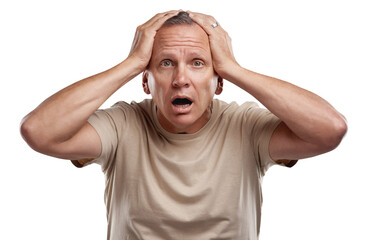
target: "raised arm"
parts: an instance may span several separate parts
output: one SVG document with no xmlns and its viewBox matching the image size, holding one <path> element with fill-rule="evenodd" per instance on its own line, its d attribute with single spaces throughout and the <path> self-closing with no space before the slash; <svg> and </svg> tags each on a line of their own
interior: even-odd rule
<svg viewBox="0 0 366 240">
<path fill-rule="evenodd" d="M 306 90 L 284 81 L 256 73 L 248 70 L 240 66 L 236 61 L 232 52 L 231 43 L 231 39 L 221 26 L 215 27 L 211 25 L 217 21 L 212 17 L 198 13 L 190 13 L 190 15 L 206 32 L 209 36 L 212 55 L 215 70 L 221 77 L 233 83 L 250 94 L 263 104 L 270 111 L 283 121 L 277 128 L 272 136 L 270 143 L 270 155 L 274 160 L 293 159 L 298 159 L 310 157 L 329 151 L 337 147 L 347 130 L 347 124 L 345 118 L 326 101 L 312 92 Z"/>
<path fill-rule="evenodd" d="M 144 70 L 150 60 L 154 38 L 157 31 L 166 20 L 179 12 L 177 11 L 170 11 L 163 13 L 157 14 L 147 22 L 137 28 L 129 57 L 125 60 L 111 69 L 79 81 L 69 86 L 53 95 L 40 104 L 37 108 L 24 117 L 21 123 L 21 133 L 26 142 L 35 150 L 44 154 L 60 158 L 69 159 L 82 159 L 95 158 L 99 156 L 101 152 L 101 143 L 98 135 L 94 129 L 87 121 L 90 116 L 117 90 Z"/>
</svg>

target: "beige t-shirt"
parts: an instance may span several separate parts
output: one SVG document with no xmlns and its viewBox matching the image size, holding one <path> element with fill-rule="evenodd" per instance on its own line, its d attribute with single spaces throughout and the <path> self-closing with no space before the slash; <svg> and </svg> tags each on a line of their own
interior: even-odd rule
<svg viewBox="0 0 366 240">
<path fill-rule="evenodd" d="M 108 225 L 108 240 L 160 239 L 176 240 L 240 239 L 245 240 L 258 240 L 260 226 L 262 197 L 261 192 L 261 180 L 268 168 L 275 163 L 270 157 L 268 147 L 270 138 L 280 120 L 267 110 L 259 108 L 257 104 L 249 102 L 239 106 L 235 103 L 228 104 L 219 100 L 213 100 L 213 116 L 202 129 L 193 134 L 173 134 L 162 128 L 157 119 L 156 106 L 152 100 L 129 104 L 121 102 L 106 110 L 99 110 L 88 119 L 100 136 L 102 144 L 101 157 L 85 164 L 96 163 L 100 164 L 106 179 L 105 197 Z"/>
</svg>

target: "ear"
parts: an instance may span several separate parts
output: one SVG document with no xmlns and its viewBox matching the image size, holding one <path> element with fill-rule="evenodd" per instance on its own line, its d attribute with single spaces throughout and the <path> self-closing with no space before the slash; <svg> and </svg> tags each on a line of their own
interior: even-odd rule
<svg viewBox="0 0 366 240">
<path fill-rule="evenodd" d="M 144 71 L 143 75 L 142 76 L 143 80 L 142 78 L 142 83 L 143 89 L 146 94 L 150 94 L 151 93 L 148 85 L 148 75 L 149 75 L 148 71 Z"/>
<path fill-rule="evenodd" d="M 223 78 L 219 76 L 218 77 L 218 82 L 217 87 L 215 93 L 217 95 L 221 94 L 223 90 Z"/>
</svg>

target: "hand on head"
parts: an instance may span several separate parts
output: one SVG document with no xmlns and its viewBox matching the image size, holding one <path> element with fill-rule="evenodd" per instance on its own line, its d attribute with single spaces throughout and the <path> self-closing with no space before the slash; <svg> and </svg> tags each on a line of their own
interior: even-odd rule
<svg viewBox="0 0 366 240">
<path fill-rule="evenodd" d="M 227 32 L 218 24 L 214 17 L 199 13 L 188 11 L 189 17 L 203 29 L 207 34 L 209 38 L 210 46 L 213 59 L 213 66 L 218 75 L 224 79 L 228 74 L 233 65 L 238 65 L 234 57 L 231 43 L 231 39 Z M 164 24 L 169 19 L 179 14 L 183 10 L 173 10 L 157 14 L 147 22 L 137 27 L 134 39 L 129 56 L 136 59 L 140 64 L 141 68 L 141 72 L 145 70 L 148 65 L 151 58 L 155 36 L 157 32 Z"/>
<path fill-rule="evenodd" d="M 158 119 L 165 129 L 172 132 L 183 132 L 192 133 L 200 129 L 210 119 L 211 113 L 210 107 L 215 94 L 221 94 L 223 81 L 218 75 L 214 68 L 214 64 L 213 60 L 212 47 L 209 39 L 210 35 L 185 12 L 176 16 L 172 13 L 173 17 L 166 19 L 161 17 L 154 21 L 157 23 L 152 27 L 147 23 L 143 25 L 143 29 L 150 29 L 149 39 L 150 45 L 144 45 L 151 47 L 144 56 L 146 61 L 144 62 L 146 70 L 143 75 L 143 85 L 145 93 L 150 94 L 158 109 Z"/>
<path fill-rule="evenodd" d="M 137 60 L 140 64 L 141 68 L 141 72 L 145 70 L 150 60 L 155 36 L 157 32 L 166 20 L 176 15 L 181 11 L 178 10 L 173 10 L 157 14 L 145 23 L 137 27 L 134 39 L 130 51 L 129 58 L 133 58 Z"/>
<path fill-rule="evenodd" d="M 235 59 L 232 48 L 231 39 L 228 34 L 216 20 L 214 17 L 200 13 L 193 12 L 187 11 L 190 17 L 206 32 L 209 37 L 210 46 L 213 59 L 213 65 L 216 72 L 223 78 L 227 79 L 226 77 L 229 73 L 233 66 L 237 66 L 238 64 Z"/>
</svg>

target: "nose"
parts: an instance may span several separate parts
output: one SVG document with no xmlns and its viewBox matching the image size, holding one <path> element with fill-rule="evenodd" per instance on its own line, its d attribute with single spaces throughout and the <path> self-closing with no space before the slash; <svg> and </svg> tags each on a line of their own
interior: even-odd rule
<svg viewBox="0 0 366 240">
<path fill-rule="evenodd" d="M 186 72 L 186 67 L 183 65 L 179 65 L 176 69 L 176 71 L 173 82 L 172 83 L 173 87 L 179 88 L 180 87 L 188 87 L 189 85 L 189 79 Z"/>
</svg>

